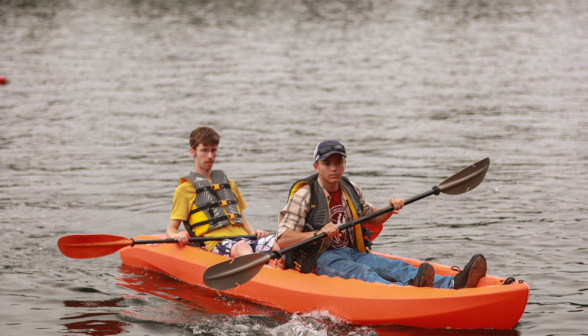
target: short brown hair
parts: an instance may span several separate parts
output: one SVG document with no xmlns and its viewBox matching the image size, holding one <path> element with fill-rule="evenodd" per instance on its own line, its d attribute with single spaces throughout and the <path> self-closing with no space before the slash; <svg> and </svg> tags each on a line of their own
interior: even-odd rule
<svg viewBox="0 0 588 336">
<path fill-rule="evenodd" d="M 207 127 L 198 127 L 191 132 L 190 137 L 190 146 L 195 150 L 199 144 L 208 145 L 218 145 L 220 140 L 219 134 L 211 128 Z"/>
</svg>

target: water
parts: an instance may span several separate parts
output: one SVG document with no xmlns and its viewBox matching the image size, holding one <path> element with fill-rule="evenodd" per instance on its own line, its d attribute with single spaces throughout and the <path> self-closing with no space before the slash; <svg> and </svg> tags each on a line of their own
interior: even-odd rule
<svg viewBox="0 0 588 336">
<path fill-rule="evenodd" d="M 15 0 L 0 2 L 0 73 L 12 82 L 0 88 L 0 211 L 1 215 L 0 330 L 3 335 L 85 334 L 180 335 L 395 335 L 439 333 L 445 335 L 586 335 L 587 284 L 588 162 L 588 3 L 579 0 L 455 1 L 159 1 L 69 1 Z M 191 169 L 187 137 L 192 128 L 206 124 L 221 133 L 221 151 L 215 167 L 224 170 L 237 182 L 249 207 L 245 213 L 255 227 L 276 231 L 278 211 L 283 207 L 291 182 L 312 173 L 311 158 L 315 143 L 330 138 L 340 139 L 348 148 L 347 174 L 362 186 L 369 201 L 382 207 L 389 197 L 410 197 L 425 191 L 466 165 L 490 156 L 492 165 L 483 184 L 470 194 L 425 199 L 409 206 L 388 223 L 374 246 L 378 251 L 462 266 L 473 253 L 482 252 L 489 259 L 489 274 L 525 279 L 532 288 L 527 309 L 514 331 L 426 331 L 400 327 L 364 327 L 349 325 L 326 313 L 291 314 L 218 295 L 159 274 L 122 265 L 117 255 L 88 260 L 71 260 L 58 253 L 56 239 L 67 234 L 109 233 L 128 237 L 163 232 L 168 223 L 172 194 L 179 178 Z"/>
</svg>

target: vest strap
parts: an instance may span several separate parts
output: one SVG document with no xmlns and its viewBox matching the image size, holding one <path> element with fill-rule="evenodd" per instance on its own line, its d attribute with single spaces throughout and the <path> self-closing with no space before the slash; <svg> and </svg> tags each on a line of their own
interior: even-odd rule
<svg viewBox="0 0 588 336">
<path fill-rule="evenodd" d="M 207 186 L 196 189 L 196 193 L 198 193 L 206 191 L 215 191 L 219 190 L 223 188 L 229 188 L 230 190 L 230 184 L 228 183 L 224 183 L 226 184 L 214 184 L 211 186 Z"/>
<path fill-rule="evenodd" d="M 216 203 L 209 203 L 195 209 L 191 210 L 190 215 L 190 216 L 194 214 L 195 213 L 211 208 L 218 206 L 224 207 L 230 205 L 235 205 L 239 203 L 237 201 L 229 200 L 221 200 L 218 204 Z"/>
<path fill-rule="evenodd" d="M 242 218 L 242 214 L 235 214 L 231 213 L 226 216 L 215 217 L 215 218 L 200 222 L 195 223 L 190 225 L 192 229 L 193 228 L 204 225 L 209 224 L 213 225 L 221 221 L 238 219 Z"/>
</svg>

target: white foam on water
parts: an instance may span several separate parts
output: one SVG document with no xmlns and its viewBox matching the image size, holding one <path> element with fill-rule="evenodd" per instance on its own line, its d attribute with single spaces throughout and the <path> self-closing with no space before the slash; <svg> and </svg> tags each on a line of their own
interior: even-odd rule
<svg viewBox="0 0 588 336">
<path fill-rule="evenodd" d="M 190 327 L 194 335 L 243 336 L 255 335 L 253 336 L 325 336 L 333 334 L 342 335 L 365 335 L 374 336 L 378 334 L 368 327 L 354 326 L 339 318 L 330 314 L 326 311 L 317 311 L 304 314 L 293 314 L 288 322 L 271 327 L 272 322 L 265 319 L 260 320 L 260 316 L 244 315 L 236 317 L 225 317 L 223 321 L 215 320 L 202 320 Z"/>
</svg>

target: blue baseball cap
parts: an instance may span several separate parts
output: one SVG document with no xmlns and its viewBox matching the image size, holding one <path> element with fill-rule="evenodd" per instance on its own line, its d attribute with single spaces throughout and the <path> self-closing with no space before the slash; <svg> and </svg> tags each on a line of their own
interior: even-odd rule
<svg viewBox="0 0 588 336">
<path fill-rule="evenodd" d="M 331 140 L 327 140 L 319 143 L 316 147 L 314 153 L 314 162 L 317 162 L 319 160 L 323 161 L 331 155 L 334 154 L 340 154 L 344 157 L 346 157 L 346 152 L 345 148 L 339 141 Z"/>
</svg>

